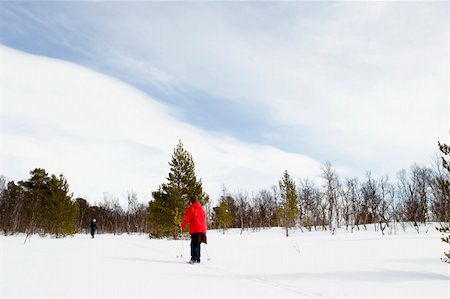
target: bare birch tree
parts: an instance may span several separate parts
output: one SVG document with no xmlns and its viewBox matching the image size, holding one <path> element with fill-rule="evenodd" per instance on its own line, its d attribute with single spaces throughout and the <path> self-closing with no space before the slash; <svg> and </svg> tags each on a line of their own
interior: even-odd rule
<svg viewBox="0 0 450 299">
<path fill-rule="evenodd" d="M 336 172 L 332 167 L 331 163 L 327 162 L 322 166 L 322 177 L 324 180 L 324 190 L 325 198 L 327 202 L 329 227 L 330 231 L 334 234 L 337 227 L 338 221 L 338 211 L 337 211 L 339 195 L 341 186 L 340 185 L 339 178 Z"/>
</svg>

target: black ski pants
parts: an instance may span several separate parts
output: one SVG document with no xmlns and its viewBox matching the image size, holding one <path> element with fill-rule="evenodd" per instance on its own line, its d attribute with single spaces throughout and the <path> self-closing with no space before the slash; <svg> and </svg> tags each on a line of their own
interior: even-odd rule
<svg viewBox="0 0 450 299">
<path fill-rule="evenodd" d="M 201 254 L 200 252 L 201 238 L 202 233 L 195 233 L 191 234 L 191 260 L 198 262 L 200 262 L 200 258 Z"/>
</svg>

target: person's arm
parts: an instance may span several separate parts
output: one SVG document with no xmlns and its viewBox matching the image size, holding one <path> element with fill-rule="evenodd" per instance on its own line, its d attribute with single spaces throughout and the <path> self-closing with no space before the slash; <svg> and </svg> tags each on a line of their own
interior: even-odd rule
<svg viewBox="0 0 450 299">
<path fill-rule="evenodd" d="M 184 228 L 190 221 L 192 216 L 192 212 L 191 212 L 190 208 L 188 208 L 185 213 L 184 219 L 182 223 L 181 222 L 180 227 Z"/>
</svg>

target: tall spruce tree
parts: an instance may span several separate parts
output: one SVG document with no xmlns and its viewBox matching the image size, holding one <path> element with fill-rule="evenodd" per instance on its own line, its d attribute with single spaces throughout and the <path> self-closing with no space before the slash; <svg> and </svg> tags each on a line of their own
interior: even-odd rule
<svg viewBox="0 0 450 299">
<path fill-rule="evenodd" d="M 190 195 L 196 197 L 202 205 L 206 204 L 209 199 L 208 195 L 203 192 L 202 184 L 201 180 L 197 180 L 195 172 L 195 165 L 192 156 L 185 150 L 180 140 L 172 156 L 172 160 L 169 162 L 170 170 L 166 183 L 161 184 L 156 191 L 152 192 L 153 200 L 149 202 L 148 211 L 148 219 L 150 226 L 150 234 L 154 237 L 177 237 L 179 229 L 178 224 L 182 221 L 184 210 L 188 207 Z"/>
<path fill-rule="evenodd" d="M 295 184 L 291 178 L 287 170 L 284 173 L 282 180 L 279 181 L 279 184 L 281 199 L 278 209 L 280 219 L 282 223 L 286 230 L 286 237 L 290 236 L 289 235 L 289 228 L 294 227 L 299 212 L 298 210 L 297 199 L 298 197 Z"/>
</svg>

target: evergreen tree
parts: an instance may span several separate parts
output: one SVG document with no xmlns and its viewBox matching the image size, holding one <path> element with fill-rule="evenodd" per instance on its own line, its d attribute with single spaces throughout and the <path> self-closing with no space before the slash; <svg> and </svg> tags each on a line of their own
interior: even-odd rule
<svg viewBox="0 0 450 299">
<path fill-rule="evenodd" d="M 23 189 L 13 181 L 8 182 L 6 189 L 2 192 L 1 196 L 0 205 L 0 226 L 5 236 L 9 233 L 15 233 L 18 231 L 24 231 L 24 228 L 27 222 L 25 215 L 21 215 L 21 213 L 25 208 L 25 202 Z"/>
<path fill-rule="evenodd" d="M 20 216 L 25 218 L 27 222 L 26 227 L 27 235 L 37 232 L 45 234 L 49 233 L 53 234 L 57 237 L 75 233 L 75 226 L 76 208 L 69 193 L 69 187 L 67 181 L 62 174 L 57 178 L 54 174 L 50 177 L 44 169 L 37 168 L 30 172 L 31 178 L 27 181 L 21 181 L 18 185 L 22 191 L 23 204 L 25 212 Z M 11 189 L 14 186 L 10 185 Z"/>
<path fill-rule="evenodd" d="M 28 235 L 35 233 L 37 229 L 41 228 L 42 230 L 43 224 L 42 217 L 44 210 L 43 203 L 46 198 L 50 196 L 50 192 L 48 186 L 50 178 L 45 170 L 40 168 L 36 168 L 30 172 L 31 178 L 27 181 L 20 181 L 19 185 L 23 188 L 26 200 L 26 218 L 28 221 L 27 229 L 26 230 Z"/>
<path fill-rule="evenodd" d="M 149 202 L 148 211 L 148 219 L 150 226 L 150 234 L 155 237 L 172 236 L 177 238 L 178 230 L 178 225 L 181 221 L 183 217 L 184 211 L 187 207 L 189 203 L 189 197 L 194 196 L 203 205 L 207 203 L 210 198 L 203 191 L 201 180 L 197 180 L 195 173 L 195 165 L 192 156 L 185 150 L 181 140 L 176 147 L 172 156 L 172 160 L 169 162 L 170 170 L 166 183 L 161 184 L 158 189 L 152 193 L 153 200 Z"/>
<path fill-rule="evenodd" d="M 45 231 L 53 234 L 57 237 L 72 234 L 76 232 L 75 225 L 76 214 L 77 212 L 76 207 L 69 192 L 69 186 L 67 181 L 62 174 L 58 177 L 52 174 L 50 181 L 48 182 L 49 196 L 44 198 L 43 206 L 44 206 L 43 218 Z"/>
<path fill-rule="evenodd" d="M 445 155 L 442 158 L 442 164 L 445 169 L 450 173 L 450 146 L 438 142 L 439 147 L 440 151 Z M 447 221 L 440 228 L 436 228 L 444 235 L 441 240 L 446 243 L 450 245 L 450 217 L 447 210 L 444 221 Z M 450 197 L 450 182 L 444 179 L 440 179 L 438 183 L 440 187 L 444 190 L 445 196 Z M 447 258 L 446 261 L 450 263 L 450 250 L 444 253 Z"/>
<path fill-rule="evenodd" d="M 230 227 L 232 223 L 232 216 L 228 208 L 228 201 L 226 197 L 227 196 L 221 196 L 219 204 L 219 206 L 214 208 L 215 216 L 215 221 L 218 228 L 222 228 L 223 232 Z"/>
<path fill-rule="evenodd" d="M 282 223 L 286 230 L 286 236 L 289 237 L 288 229 L 294 226 L 299 212 L 297 202 L 298 197 L 295 184 L 291 178 L 287 170 L 284 173 L 283 178 L 279 182 L 280 193 L 281 199 L 278 210 L 280 219 Z"/>
</svg>

